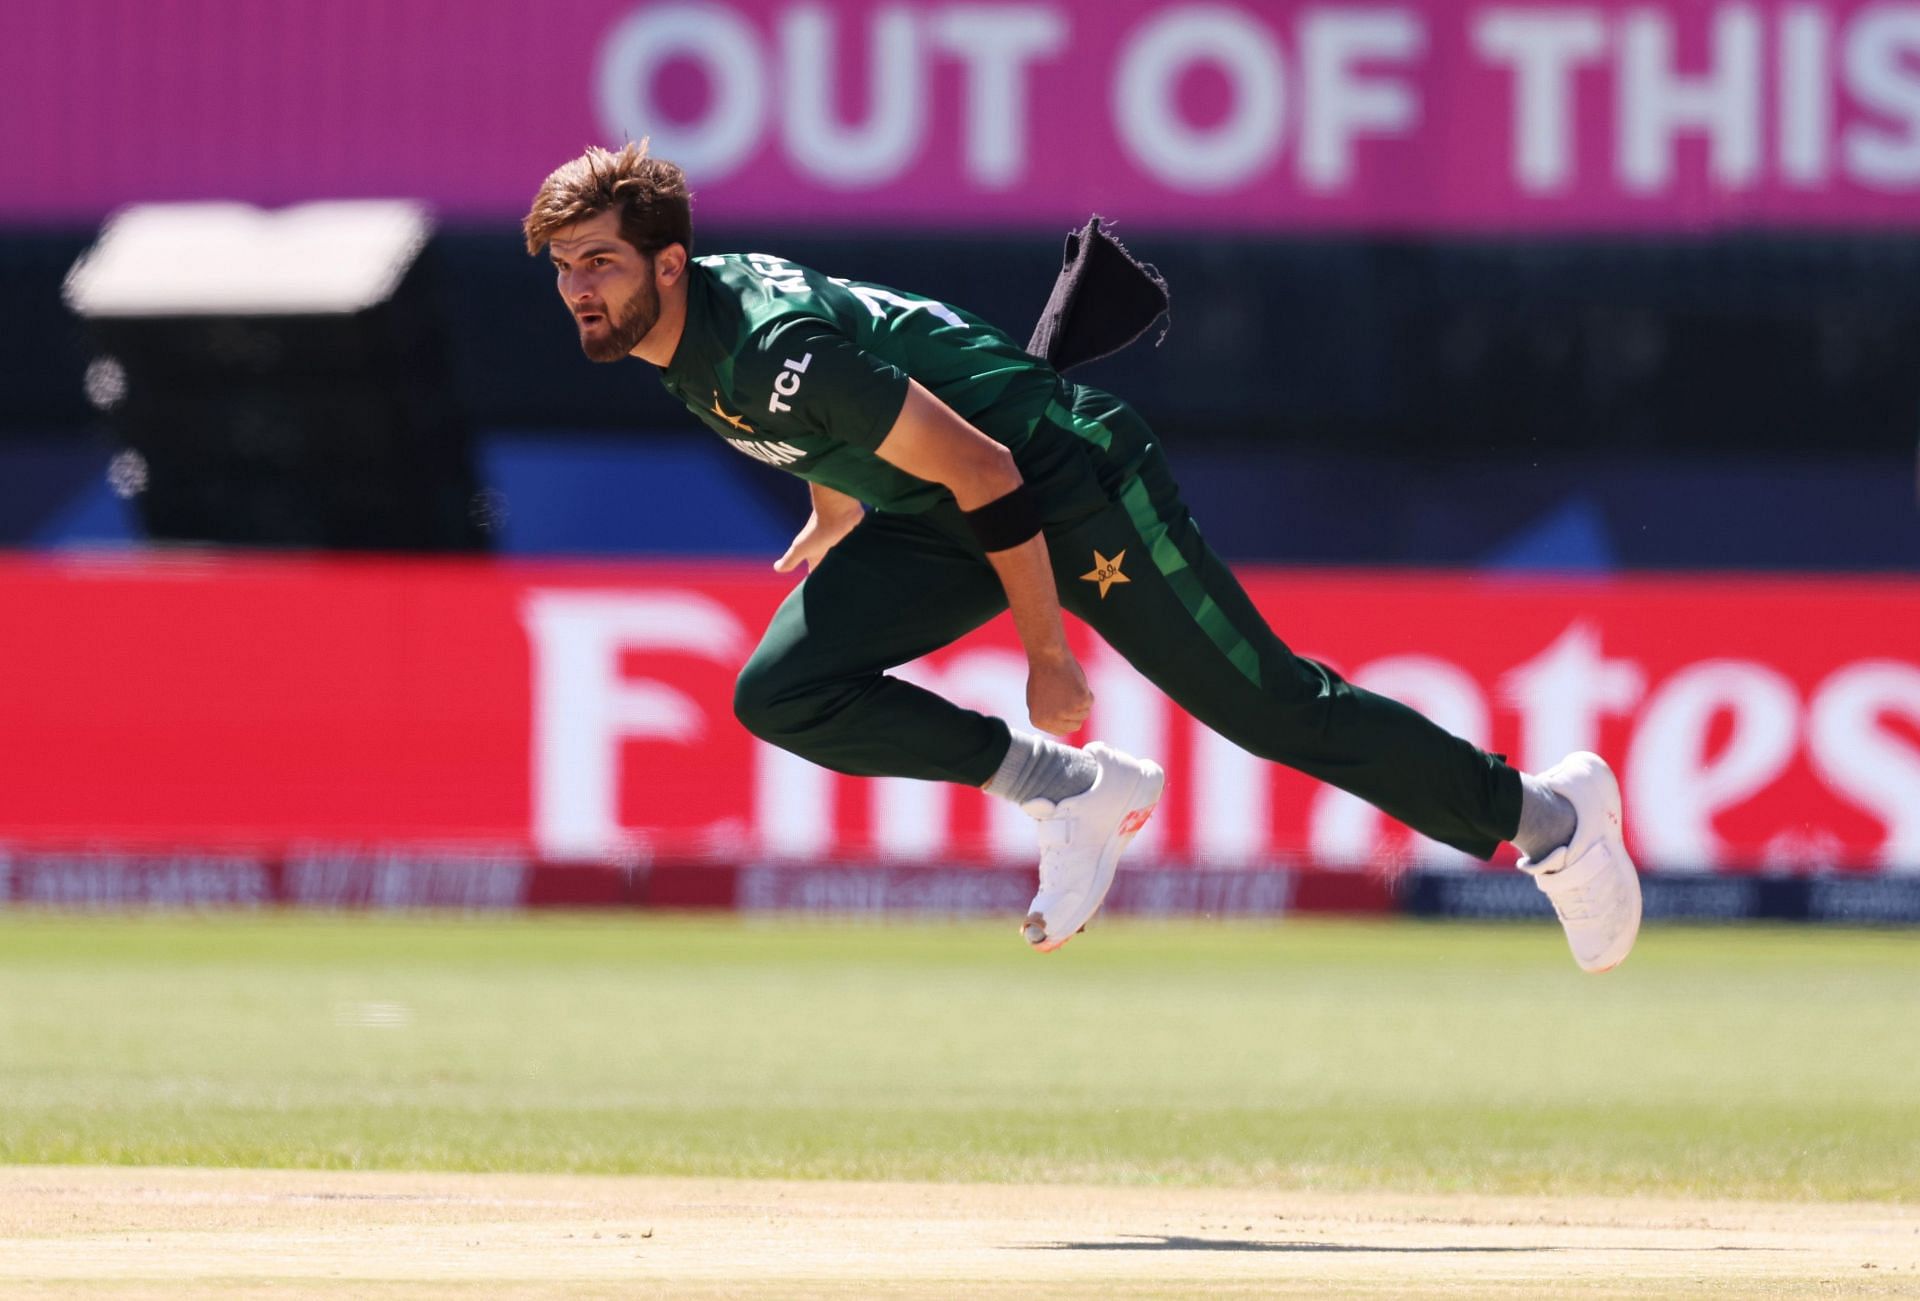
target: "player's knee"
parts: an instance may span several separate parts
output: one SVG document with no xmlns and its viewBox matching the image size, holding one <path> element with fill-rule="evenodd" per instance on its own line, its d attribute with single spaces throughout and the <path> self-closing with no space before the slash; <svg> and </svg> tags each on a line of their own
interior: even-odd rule
<svg viewBox="0 0 1920 1301">
<path fill-rule="evenodd" d="M 795 690 L 793 685 L 767 667 L 750 661 L 736 680 L 733 701 L 734 716 L 750 733 L 764 740 L 778 744 L 806 730 L 814 712 L 804 693 Z"/>
<path fill-rule="evenodd" d="M 752 734 L 765 739 L 772 728 L 774 710 L 772 685 L 767 674 L 750 661 L 736 679 L 733 696 L 733 712 L 739 723 Z"/>
</svg>

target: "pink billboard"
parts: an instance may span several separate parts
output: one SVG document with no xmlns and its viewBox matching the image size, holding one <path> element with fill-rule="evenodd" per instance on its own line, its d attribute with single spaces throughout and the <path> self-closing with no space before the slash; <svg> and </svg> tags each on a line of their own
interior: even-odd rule
<svg viewBox="0 0 1920 1301">
<path fill-rule="evenodd" d="M 1238 5 L 1167 0 L 718 0 L 712 4 L 574 0 L 531 6 L 491 0 L 74 0 L 9 6 L 0 24 L 0 221 L 88 222 L 129 201 L 223 198 L 271 204 L 347 196 L 421 197 L 458 220 L 512 221 L 546 171 L 587 144 L 647 135 L 688 168 L 706 220 L 870 227 L 1065 229 L 1094 209 L 1141 227 L 1264 230 L 1669 230 L 1755 226 L 1904 228 L 1920 225 L 1920 3 L 1909 0 L 1386 0 Z"/>
</svg>

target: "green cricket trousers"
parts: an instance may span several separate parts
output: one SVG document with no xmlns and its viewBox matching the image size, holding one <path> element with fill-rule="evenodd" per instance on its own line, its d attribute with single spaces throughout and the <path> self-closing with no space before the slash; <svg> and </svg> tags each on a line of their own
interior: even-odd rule
<svg viewBox="0 0 1920 1301">
<path fill-rule="evenodd" d="M 1397 702 L 1355 686 L 1316 661 L 1297 656 L 1271 631 L 1226 565 L 1205 544 L 1145 423 L 1124 402 L 1096 390 L 1067 385 L 1072 405 L 1052 405 L 1045 419 L 1073 431 L 1102 490 L 1045 530 L 1062 606 L 1086 622 L 1141 674 L 1202 723 L 1244 749 L 1352 793 L 1435 840 L 1484 859 L 1517 830 L 1521 799 L 1519 776 L 1511 767 Z M 884 672 L 957 640 L 1007 608 L 999 579 L 951 503 L 919 515 L 872 511 L 784 601 L 738 679 L 734 708 L 741 723 L 760 738 L 838 772 L 983 784 L 995 773 L 1009 746 L 1008 723 L 962 707 Z M 1123 554 L 1124 583 L 1085 579 Z M 1135 448 L 1120 462 L 1102 452 L 1109 446 Z"/>
</svg>

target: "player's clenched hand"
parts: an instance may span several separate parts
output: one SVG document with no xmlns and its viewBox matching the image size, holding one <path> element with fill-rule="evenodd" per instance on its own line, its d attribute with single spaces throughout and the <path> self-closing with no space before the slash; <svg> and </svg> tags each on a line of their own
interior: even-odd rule
<svg viewBox="0 0 1920 1301">
<path fill-rule="evenodd" d="M 1061 735 L 1073 733 L 1084 726 L 1090 714 L 1094 699 L 1083 672 L 1075 659 L 1069 654 L 1058 659 L 1030 660 L 1027 699 L 1030 718 L 1034 726 L 1045 732 Z"/>
<path fill-rule="evenodd" d="M 776 571 L 786 573 L 804 564 L 809 569 L 819 564 L 829 549 L 843 539 L 864 518 L 857 506 L 852 512 L 825 516 L 815 510 L 785 552 L 774 564 Z"/>
</svg>

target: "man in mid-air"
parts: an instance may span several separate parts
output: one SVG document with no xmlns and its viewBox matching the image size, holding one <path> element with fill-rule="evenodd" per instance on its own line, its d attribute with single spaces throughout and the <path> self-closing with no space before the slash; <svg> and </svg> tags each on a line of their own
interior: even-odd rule
<svg viewBox="0 0 1920 1301">
<path fill-rule="evenodd" d="M 1071 610 L 1186 711 L 1244 749 L 1349 791 L 1429 837 L 1484 859 L 1508 839 L 1562 921 L 1578 965 L 1596 973 L 1618 965 L 1632 948 L 1641 916 L 1638 878 L 1623 844 L 1618 783 L 1599 757 L 1579 752 L 1537 776 L 1522 773 L 1398 703 L 1349 684 L 1327 666 L 1296 656 L 1271 630 L 1188 515 L 1153 432 L 1123 400 L 1069 381 L 986 322 L 942 302 L 820 274 L 767 254 L 693 256 L 689 195 L 681 168 L 648 155 L 645 142 L 614 152 L 593 148 L 546 177 L 522 226 L 530 253 L 548 252 L 587 357 L 604 363 L 635 356 L 658 368 L 663 385 L 735 449 L 806 479 L 813 510 L 775 569 L 806 569 L 737 679 L 737 717 L 760 738 L 841 773 L 967 783 L 1017 803 L 1038 822 L 1039 888 L 1021 930 L 1042 952 L 1064 945 L 1101 906 L 1124 848 L 1150 815 L 1163 789 L 1160 767 L 1096 742 L 1081 750 L 1057 740 L 1087 722 L 1093 697 L 1063 634 L 1061 608 Z M 1009 607 L 1028 660 L 1029 731 L 961 707 L 885 672 L 950 643 Z"/>
</svg>

